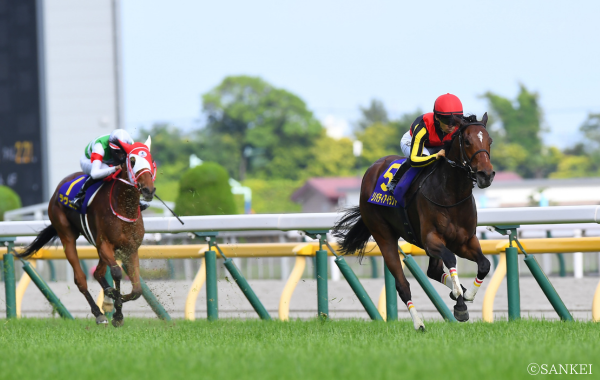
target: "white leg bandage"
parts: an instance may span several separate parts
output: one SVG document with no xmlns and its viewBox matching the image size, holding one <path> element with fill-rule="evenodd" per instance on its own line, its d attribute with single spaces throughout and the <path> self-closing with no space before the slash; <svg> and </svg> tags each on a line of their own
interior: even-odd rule
<svg viewBox="0 0 600 380">
<path fill-rule="evenodd" d="M 444 273 L 443 272 L 440 282 L 445 285 L 450 289 L 453 290 L 453 285 L 450 274 Z"/>
<path fill-rule="evenodd" d="M 453 285 L 453 295 L 457 298 L 463 294 L 462 288 L 458 277 L 456 268 L 450 268 L 449 270 Z"/>
<path fill-rule="evenodd" d="M 483 281 L 476 277 L 472 284 L 469 286 L 464 295 L 465 302 L 466 301 L 473 301 L 473 300 Z"/>
<path fill-rule="evenodd" d="M 407 302 L 407 307 L 412 319 L 415 330 L 419 330 L 421 328 L 425 328 L 424 324 L 418 314 L 414 305 L 411 300 Z"/>
</svg>

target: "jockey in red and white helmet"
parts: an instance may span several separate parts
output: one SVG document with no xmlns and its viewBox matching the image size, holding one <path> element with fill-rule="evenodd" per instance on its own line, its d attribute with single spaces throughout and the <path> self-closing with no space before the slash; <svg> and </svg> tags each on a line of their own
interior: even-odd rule
<svg viewBox="0 0 600 380">
<path fill-rule="evenodd" d="M 400 144 L 401 149 L 405 157 L 407 157 L 410 167 L 423 167 L 431 164 L 441 157 L 445 157 L 445 152 L 443 148 L 445 142 L 449 141 L 456 130 L 456 126 L 452 125 L 452 115 L 463 116 L 463 110 L 462 104 L 459 98 L 452 94 L 448 93 L 438 97 L 435 102 L 433 112 L 427 113 L 420 116 L 413 122 L 409 130 L 402 138 Z M 388 191 L 392 194 L 404 170 L 398 170 L 388 186 Z"/>
<path fill-rule="evenodd" d="M 103 135 L 93 140 L 86 146 L 84 154 L 80 157 L 80 163 L 82 171 L 90 176 L 86 181 L 79 192 L 70 204 L 75 208 L 80 208 L 85 196 L 85 191 L 94 183 L 116 172 L 121 164 L 125 162 L 127 155 L 122 147 L 122 143 L 130 145 L 135 142 L 131 137 L 128 132 L 122 129 L 116 129 L 109 135 Z M 144 208 L 148 208 L 147 204 L 143 203 Z"/>
</svg>

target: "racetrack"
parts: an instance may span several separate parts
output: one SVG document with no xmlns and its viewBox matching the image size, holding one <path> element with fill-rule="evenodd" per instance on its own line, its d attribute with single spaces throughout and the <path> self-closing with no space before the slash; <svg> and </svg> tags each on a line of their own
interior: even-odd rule
<svg viewBox="0 0 600 380">
<path fill-rule="evenodd" d="M 600 330 L 595 323 L 524 320 L 512 322 L 453 324 L 426 320 L 427 333 L 415 333 L 410 320 L 391 323 L 349 320 L 273 322 L 229 320 L 184 322 L 178 321 L 167 323 L 152 319 L 129 319 L 123 328 L 116 329 L 111 326 L 96 326 L 92 319 L 69 321 L 54 319 L 4 320 L 0 326 L 0 354 L 3 358 L 0 379 L 49 379 L 54 378 L 97 379 L 182 379 L 186 378 L 225 379 L 405 379 L 409 378 L 432 379 L 466 379 L 531 378 L 526 369 L 530 363 L 547 364 L 592 364 L 592 378 L 600 374 Z"/>
</svg>

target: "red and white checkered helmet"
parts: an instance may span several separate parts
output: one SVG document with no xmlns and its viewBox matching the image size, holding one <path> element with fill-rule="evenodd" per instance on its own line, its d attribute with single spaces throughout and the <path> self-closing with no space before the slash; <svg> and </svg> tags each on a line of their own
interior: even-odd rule
<svg viewBox="0 0 600 380">
<path fill-rule="evenodd" d="M 122 129 L 116 129 L 111 132 L 109 139 L 109 147 L 114 150 L 120 150 L 123 145 L 119 146 L 119 143 L 124 143 L 130 145 L 134 143 L 133 139 L 131 137 L 128 132 Z"/>
</svg>

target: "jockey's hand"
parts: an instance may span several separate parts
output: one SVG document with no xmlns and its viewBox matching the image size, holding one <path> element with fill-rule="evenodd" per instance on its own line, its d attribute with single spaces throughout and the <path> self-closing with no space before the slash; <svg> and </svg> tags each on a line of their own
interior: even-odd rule
<svg viewBox="0 0 600 380">
<path fill-rule="evenodd" d="M 443 149 L 439 151 L 436 155 L 436 160 L 442 158 L 440 157 L 445 157 L 445 150 Z"/>
</svg>

